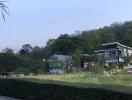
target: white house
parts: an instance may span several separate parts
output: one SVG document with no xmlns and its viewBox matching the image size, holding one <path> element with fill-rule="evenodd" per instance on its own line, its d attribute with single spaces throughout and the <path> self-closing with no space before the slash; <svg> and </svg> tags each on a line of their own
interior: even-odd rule
<svg viewBox="0 0 132 100">
<path fill-rule="evenodd" d="M 119 43 L 120 42 L 110 42 L 112 43 L 108 43 L 102 44 L 103 48 L 102 50 L 98 50 L 94 52 L 97 54 L 99 61 L 106 64 L 107 65 L 109 65 L 111 63 L 118 63 L 125 62 L 124 58 L 132 55 L 132 48 Z"/>
</svg>

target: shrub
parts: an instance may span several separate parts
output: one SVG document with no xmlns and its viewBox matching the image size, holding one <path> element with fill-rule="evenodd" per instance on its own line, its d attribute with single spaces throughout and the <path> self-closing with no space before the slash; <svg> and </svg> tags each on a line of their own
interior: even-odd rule
<svg viewBox="0 0 132 100">
<path fill-rule="evenodd" d="M 108 90 L 97 88 L 82 88 L 67 86 L 62 85 L 48 84 L 43 84 L 30 82 L 18 80 L 2 79 L 0 81 L 0 94 L 3 95 L 13 97 L 20 98 L 24 100 L 132 100 L 132 95 L 120 92 L 116 92 Z"/>
<path fill-rule="evenodd" d="M 22 73 L 29 74 L 31 71 L 30 67 L 25 68 L 27 67 L 19 67 L 15 69 L 15 72 Z"/>
<path fill-rule="evenodd" d="M 119 69 L 120 67 L 122 70 L 125 65 L 125 63 L 119 63 L 118 65 Z"/>
<path fill-rule="evenodd" d="M 97 63 L 96 62 L 94 66 L 89 66 L 89 71 L 90 71 L 94 73 L 103 73 L 104 72 L 104 68 L 102 64 Z"/>
</svg>

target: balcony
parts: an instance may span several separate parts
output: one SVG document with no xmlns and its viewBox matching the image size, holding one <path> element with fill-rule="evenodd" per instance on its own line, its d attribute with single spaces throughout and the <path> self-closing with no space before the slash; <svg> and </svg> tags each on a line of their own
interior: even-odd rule
<svg viewBox="0 0 132 100">
<path fill-rule="evenodd" d="M 118 51 L 116 50 L 109 50 L 105 52 L 105 60 L 111 62 L 117 62 L 118 60 L 118 54 L 119 56 L 119 60 L 120 62 L 124 62 L 123 55 L 123 51 L 119 50 Z"/>
</svg>

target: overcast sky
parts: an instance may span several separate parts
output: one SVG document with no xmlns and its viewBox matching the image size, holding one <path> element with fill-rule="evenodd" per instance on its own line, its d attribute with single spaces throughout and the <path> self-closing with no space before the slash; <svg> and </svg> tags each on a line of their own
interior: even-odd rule
<svg viewBox="0 0 132 100">
<path fill-rule="evenodd" d="M 10 3 L 7 3 L 10 9 L 11 16 L 6 16 L 6 22 L 3 21 L 1 17 L 0 22 L 0 37 L 0 49 L 2 49 L 6 47 L 9 47 L 15 49 L 19 49 L 23 44 L 28 43 L 34 46 L 36 45 L 40 46 L 44 46 L 47 40 L 51 38 L 55 38 L 59 36 L 60 34 L 67 33 L 71 34 L 78 30 L 83 31 L 81 30 L 86 30 L 95 29 L 107 25 L 107 26 L 114 22 L 122 22 L 132 20 L 132 0 L 10 0 Z"/>
</svg>

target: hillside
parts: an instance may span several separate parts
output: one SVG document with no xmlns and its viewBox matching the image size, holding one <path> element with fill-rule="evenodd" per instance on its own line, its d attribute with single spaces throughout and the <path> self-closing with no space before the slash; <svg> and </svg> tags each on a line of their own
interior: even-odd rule
<svg viewBox="0 0 132 100">
<path fill-rule="evenodd" d="M 78 34 L 71 35 L 65 34 L 61 35 L 56 39 L 50 39 L 47 43 L 46 47 L 43 50 L 48 54 L 50 54 L 46 56 L 48 56 L 55 53 L 64 54 L 72 54 L 77 48 L 81 49 L 83 53 L 93 53 L 93 51 L 100 48 L 100 44 L 110 42 L 115 42 L 113 41 L 119 42 L 125 45 L 132 47 L 132 21 L 127 21 L 129 22 L 119 23 L 114 23 L 110 25 L 112 26 L 107 26 L 102 28 L 88 31 L 83 31 Z"/>
</svg>

